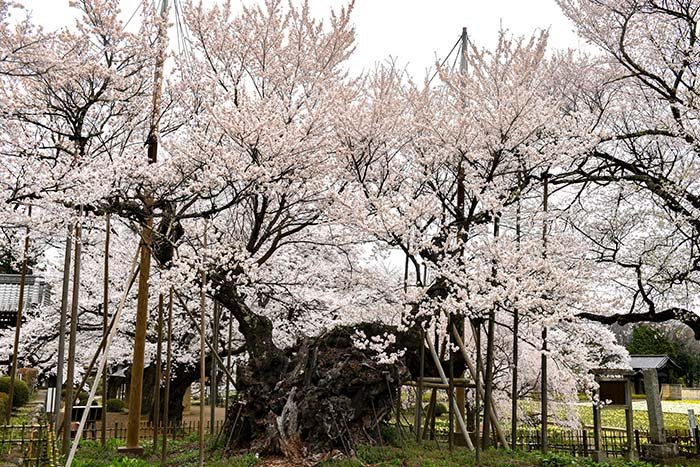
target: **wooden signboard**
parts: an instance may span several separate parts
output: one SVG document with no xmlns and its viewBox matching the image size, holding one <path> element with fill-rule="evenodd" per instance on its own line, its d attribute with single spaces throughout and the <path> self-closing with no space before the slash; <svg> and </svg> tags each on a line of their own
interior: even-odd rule
<svg viewBox="0 0 700 467">
<path fill-rule="evenodd" d="M 600 381 L 599 395 L 601 402 L 605 402 L 609 406 L 626 406 L 626 401 L 625 395 L 626 389 L 626 380 L 613 381 L 607 380 L 609 381 Z"/>
</svg>

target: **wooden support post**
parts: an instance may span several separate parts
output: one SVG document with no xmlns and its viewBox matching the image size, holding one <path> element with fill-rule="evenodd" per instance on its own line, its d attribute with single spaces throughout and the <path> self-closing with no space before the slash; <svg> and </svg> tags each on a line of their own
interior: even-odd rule
<svg viewBox="0 0 700 467">
<path fill-rule="evenodd" d="M 428 345 L 428 347 L 443 384 L 448 384 L 448 380 L 442 368 L 441 363 L 431 339 L 427 338 L 424 340 Z M 466 444 L 470 450 L 474 450 L 474 445 L 471 440 L 464 421 L 459 412 L 455 410 L 455 415 Z M 454 398 L 451 399 L 452 404 L 455 404 Z"/>
<path fill-rule="evenodd" d="M 73 404 L 73 391 L 75 368 L 75 355 L 78 314 L 80 282 L 81 254 L 81 225 L 79 220 L 75 226 L 75 230 L 74 247 L 75 255 L 73 275 L 73 282 L 69 339 L 66 386 L 66 392 L 63 430 L 63 452 L 67 452 L 69 448 L 71 436 L 71 416 Z"/>
<path fill-rule="evenodd" d="M 516 450 L 518 407 L 518 370 L 519 350 L 518 346 L 519 332 L 519 312 L 516 306 L 513 311 L 513 344 L 511 357 L 513 362 L 512 369 L 511 404 L 511 448 Z M 519 198 L 516 207 L 516 241 L 518 250 L 520 249 L 521 237 L 521 206 Z M 520 175 L 518 178 L 520 184 Z"/>
<path fill-rule="evenodd" d="M 452 330 L 454 338 L 461 352 L 471 376 L 474 381 L 476 381 L 476 369 L 468 353 L 465 345 L 456 327 L 453 326 Z M 499 441 L 503 447 L 507 448 L 508 444 L 499 420 L 498 415 L 494 407 L 492 406 L 490 411 L 491 423 L 495 428 Z M 483 396 L 483 387 L 478 387 L 478 392 Z"/>
<path fill-rule="evenodd" d="M 481 323 L 477 320 L 476 323 L 472 322 L 472 330 L 475 338 L 476 358 L 475 384 L 476 388 L 475 395 L 475 420 L 474 424 L 475 434 L 475 458 L 477 465 L 481 465 L 481 446 L 480 435 L 481 423 L 480 419 L 481 409 L 481 399 L 482 393 L 480 389 L 481 387 L 481 335 L 480 331 Z"/>
<path fill-rule="evenodd" d="M 450 315 L 448 319 L 447 347 L 449 354 L 449 367 L 448 390 L 448 441 L 449 449 L 452 450 L 454 446 L 454 419 L 455 411 L 459 412 L 456 401 L 454 397 L 454 363 L 451 334 L 449 330 L 452 326 L 452 315 Z"/>
<path fill-rule="evenodd" d="M 226 370 L 229 375 L 231 372 L 231 354 L 232 330 L 233 317 L 229 312 L 228 321 L 228 327 L 227 350 L 228 348 L 226 363 Z M 224 419 L 227 420 L 229 412 L 229 400 L 230 384 L 230 380 L 228 377 L 226 381 L 225 406 L 225 415 Z"/>
<path fill-rule="evenodd" d="M 416 412 L 416 424 L 415 422 L 416 430 L 416 440 L 419 445 L 422 440 L 421 425 L 423 408 L 422 410 L 423 394 L 423 384 L 425 361 L 425 332 L 422 326 L 420 332 L 422 345 L 421 343 L 419 366 L 419 379 L 417 387 Z"/>
<path fill-rule="evenodd" d="M 216 359 L 212 356 L 210 364 L 210 433 L 212 436 L 215 432 L 216 408 L 218 396 L 217 365 Z M 218 353 L 219 333 L 219 314 L 220 306 L 218 302 L 214 302 L 213 307 L 212 337 L 214 352 Z"/>
<path fill-rule="evenodd" d="M 162 377 L 161 373 L 162 359 L 162 342 L 164 311 L 164 298 L 161 292 L 158 298 L 158 317 L 157 340 L 155 371 L 156 371 L 154 388 L 155 388 L 153 404 L 153 445 L 154 447 L 158 445 L 158 436 L 160 427 L 161 407 L 161 402 L 160 398 Z"/>
<path fill-rule="evenodd" d="M 541 371 L 541 436 L 542 440 L 541 445 L 541 449 L 543 453 L 547 453 L 548 449 L 548 433 L 547 429 L 548 423 L 548 385 L 547 356 L 548 349 L 547 344 L 547 327 L 543 325 L 542 334 Z M 543 242 L 543 255 L 546 259 L 547 251 L 547 241 L 548 229 L 546 216 L 548 212 L 548 175 L 546 171 L 543 175 L 543 209 L 545 216 L 543 223 L 543 230 L 542 234 Z"/>
<path fill-rule="evenodd" d="M 95 380 L 91 387 L 85 407 L 91 407 L 95 396 L 98 384 L 97 383 L 100 379 L 103 371 L 106 371 L 106 367 L 108 351 L 117 329 L 115 327 L 110 330 L 105 345 L 105 350 L 102 354 L 97 370 Z M 84 428 L 90 411 L 84 409 L 76 434 L 75 439 L 72 444 L 66 460 L 66 467 L 71 466 Z M 125 291 L 114 315 L 114 318 L 117 323 L 119 319 L 130 290 L 130 286 Z M 138 251 L 132 262 L 129 283 L 130 285 L 136 276 L 136 271 L 139 255 Z M 76 264 L 79 265 L 79 250 L 76 248 Z M 65 417 L 70 420 L 71 416 Z"/>
<path fill-rule="evenodd" d="M 199 418 L 199 425 L 198 429 L 199 439 L 199 466 L 202 467 L 204 463 L 204 401 L 206 377 L 205 358 L 206 324 L 206 287 L 207 275 L 203 266 L 201 273 L 200 304 L 200 395 Z M 205 218 L 203 242 L 203 249 L 207 250 L 207 222 Z"/>
<path fill-rule="evenodd" d="M 61 427 L 60 419 L 65 353 L 65 342 L 68 306 L 68 296 L 70 284 L 71 250 L 72 244 L 71 239 L 73 228 L 70 224 L 66 236 L 64 259 L 62 288 L 60 314 L 59 327 L 58 357 L 56 377 L 56 393 L 54 403 L 54 419 L 56 435 L 57 437 Z"/>
<path fill-rule="evenodd" d="M 490 447 L 490 438 L 491 430 L 489 414 L 493 405 L 493 377 L 494 355 L 495 333 L 495 310 L 496 304 L 495 302 L 489 310 L 487 332 L 486 367 L 485 371 L 484 388 L 484 413 L 482 443 L 482 448 L 485 450 Z M 499 235 L 499 218 L 497 213 L 494 213 L 493 234 L 496 239 Z M 492 276 L 495 277 L 497 273 L 495 260 L 492 267 Z"/>
<path fill-rule="evenodd" d="M 25 293 L 29 244 L 29 226 L 27 226 L 24 241 L 24 247 L 19 286 L 19 299 L 16 318 L 14 339 L 13 352 L 10 375 L 6 418 L 9 425 L 12 411 L 15 381 L 18 363 L 18 350 L 21 331 L 22 319 L 25 297 Z M 29 217 L 31 217 L 31 205 L 29 208 Z"/>
<path fill-rule="evenodd" d="M 168 439 L 167 429 L 169 422 L 169 405 L 171 370 L 172 344 L 172 331 L 173 309 L 173 290 L 171 286 L 169 291 L 168 312 L 167 348 L 166 353 L 165 385 L 164 398 L 164 406 L 163 423 L 164 429 L 161 456 L 161 465 L 167 465 L 167 437 Z"/>
<path fill-rule="evenodd" d="M 109 260 L 110 250 L 111 220 L 109 212 L 106 216 L 105 235 L 104 265 L 103 276 L 103 305 L 102 309 L 103 315 L 103 341 L 109 332 L 108 326 L 109 300 Z M 102 382 L 102 407 L 101 440 L 102 447 L 106 445 L 106 437 L 107 409 L 106 405 L 108 394 L 108 386 L 107 367 L 103 373 Z"/>
<path fill-rule="evenodd" d="M 626 444 L 627 452 L 625 456 L 627 461 L 635 461 L 639 460 L 639 453 L 635 450 L 634 437 L 634 428 L 632 400 L 632 392 L 631 388 L 632 382 L 631 377 L 625 375 L 625 407 L 626 429 Z"/>
<path fill-rule="evenodd" d="M 144 207 L 145 221 L 142 233 L 141 244 L 141 261 L 139 275 L 133 359 L 131 371 L 130 391 L 126 446 L 120 451 L 135 454 L 142 454 L 143 450 L 139 446 L 140 423 L 143 383 L 143 378 L 148 311 L 149 281 L 151 261 L 151 253 L 153 221 L 153 193 L 147 190 L 144 194 Z M 167 38 L 167 29 L 161 22 L 158 27 L 157 45 L 158 49 L 154 70 L 154 81 L 148 140 L 148 154 L 149 164 L 157 162 L 160 110 L 164 62 L 165 58 Z M 167 20 L 168 0 L 163 0 L 160 14 L 162 20 Z"/>
</svg>

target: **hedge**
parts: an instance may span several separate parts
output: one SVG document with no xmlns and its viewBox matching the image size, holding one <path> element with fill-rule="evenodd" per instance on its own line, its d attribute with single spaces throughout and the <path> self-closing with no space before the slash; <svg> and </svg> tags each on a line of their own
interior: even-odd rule
<svg viewBox="0 0 700 467">
<path fill-rule="evenodd" d="M 21 380 L 15 379 L 12 406 L 16 408 L 22 406 L 28 402 L 30 397 L 30 392 L 26 383 Z M 9 394 L 10 382 L 10 376 L 4 376 L 0 378 L 0 392 Z"/>
<path fill-rule="evenodd" d="M 0 393 L 0 423 L 6 423 L 7 421 L 7 415 L 8 403 L 9 397 L 7 393 L 1 392 Z"/>
<path fill-rule="evenodd" d="M 107 412 L 122 412 L 125 406 L 125 402 L 119 399 L 114 398 L 112 399 L 108 399 L 106 402 L 106 406 Z"/>
</svg>

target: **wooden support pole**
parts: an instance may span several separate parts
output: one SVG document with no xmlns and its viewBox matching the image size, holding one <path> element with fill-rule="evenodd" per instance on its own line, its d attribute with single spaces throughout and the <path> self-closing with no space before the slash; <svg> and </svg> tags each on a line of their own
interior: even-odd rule
<svg viewBox="0 0 700 467">
<path fill-rule="evenodd" d="M 75 230 L 74 247 L 75 255 L 73 275 L 73 284 L 71 310 L 71 316 L 69 336 L 69 342 L 66 385 L 66 400 L 64 416 L 63 433 L 63 452 L 67 452 L 69 448 L 71 435 L 71 416 L 73 404 L 73 391 L 75 368 L 75 361 L 76 339 L 78 315 L 80 282 L 81 254 L 81 226 L 79 220 L 75 226 Z"/>
<path fill-rule="evenodd" d="M 205 361 L 206 323 L 206 293 L 205 295 L 207 276 L 203 266 L 201 273 L 200 304 L 200 395 L 199 418 L 199 466 L 202 467 L 204 463 L 204 402 L 206 375 Z M 203 242 L 203 249 L 207 250 L 207 222 L 205 218 Z"/>
<path fill-rule="evenodd" d="M 489 414 L 493 405 L 493 378 L 494 356 L 495 334 L 495 323 L 496 319 L 495 314 L 496 303 L 494 303 L 491 308 L 488 315 L 487 338 L 486 361 L 484 384 L 484 413 L 482 443 L 482 448 L 485 450 L 490 447 L 490 438 L 491 430 Z M 494 213 L 493 234 L 496 239 L 499 235 L 499 215 Z M 497 266 L 494 260 L 492 270 L 492 275 L 495 279 L 497 272 Z"/>
<path fill-rule="evenodd" d="M 461 415 L 454 396 L 454 353 L 452 350 L 452 342 L 451 335 L 448 330 L 447 338 L 448 336 L 447 345 L 449 356 L 449 367 L 448 390 L 447 388 L 448 396 L 448 444 L 451 451 L 454 447 L 454 421 L 455 411 Z M 453 322 L 451 313 L 448 319 L 448 329 L 450 329 Z"/>
<path fill-rule="evenodd" d="M 15 381 L 18 363 L 18 351 L 21 332 L 22 318 L 24 306 L 25 298 L 26 278 L 27 274 L 29 247 L 29 226 L 27 226 L 24 241 L 23 256 L 21 268 L 19 290 L 19 297 L 15 327 L 12 362 L 10 371 L 10 375 L 6 418 L 8 425 L 10 422 L 13 403 Z M 29 217 L 31 217 L 31 205 L 29 208 Z"/>
<path fill-rule="evenodd" d="M 518 400 L 518 370 L 519 350 L 518 346 L 519 332 L 519 312 L 517 306 L 513 309 L 513 344 L 511 357 L 513 362 L 512 369 L 511 404 L 511 448 L 516 450 L 517 436 Z M 519 251 L 521 240 L 521 209 L 520 200 L 518 200 L 516 208 L 516 242 Z"/>
<path fill-rule="evenodd" d="M 458 346 L 472 378 L 476 382 L 476 369 L 468 353 L 465 345 L 457 328 L 454 325 L 452 329 L 454 339 Z M 508 444 L 501 426 L 498 415 L 494 407 L 492 406 L 490 411 L 491 423 L 495 428 L 499 441 L 503 447 L 508 447 Z M 478 392 L 483 395 L 483 387 L 478 387 Z"/>
<path fill-rule="evenodd" d="M 145 221 L 141 238 L 142 243 L 139 276 L 133 358 L 131 372 L 129 407 L 126 446 L 122 451 L 140 455 L 143 451 L 139 446 L 140 422 L 142 399 L 145 345 L 147 326 L 149 286 L 153 221 L 153 194 L 148 188 L 144 196 L 144 207 Z M 157 162 L 160 108 L 162 88 L 163 72 L 167 39 L 167 28 L 161 23 L 158 27 L 157 45 L 158 49 L 154 70 L 154 81 L 148 140 L 148 154 L 149 164 Z M 162 20 L 167 20 L 168 0 L 163 0 L 160 14 Z"/>
<path fill-rule="evenodd" d="M 443 384 L 448 384 L 448 380 L 442 368 L 441 363 L 434 346 L 430 338 L 426 338 L 425 341 L 427 344 L 433 360 Z M 470 450 L 474 450 L 474 445 L 472 442 L 466 427 L 464 420 L 456 409 L 454 412 L 459 426 L 467 446 Z M 451 398 L 451 404 L 455 404 L 454 398 Z"/>
<path fill-rule="evenodd" d="M 164 298 L 161 292 L 158 301 L 158 319 L 157 338 L 155 378 L 155 388 L 153 404 L 153 446 L 158 446 L 158 437 L 160 426 L 161 404 L 160 398 L 162 377 L 161 373 L 162 359 L 162 344 L 164 305 Z"/>
<path fill-rule="evenodd" d="M 65 354 L 65 341 L 67 320 L 68 302 L 68 296 L 70 284 L 71 251 L 72 245 L 71 237 L 73 229 L 72 225 L 69 225 L 66 237 L 64 259 L 62 288 L 59 327 L 58 357 L 56 377 L 56 393 L 54 403 L 54 418 L 56 437 L 60 431 L 60 417 Z"/>
<path fill-rule="evenodd" d="M 103 341 L 109 333 L 108 325 L 109 303 L 109 260 L 110 250 L 111 220 L 109 212 L 106 216 L 106 225 L 104 259 L 103 282 Z M 104 370 L 102 380 L 102 407 L 101 440 L 102 447 L 106 445 L 107 406 L 106 405 L 108 394 L 108 384 L 107 369 Z"/>
<path fill-rule="evenodd" d="M 228 321 L 227 356 L 226 363 L 226 370 L 229 375 L 231 372 L 231 353 L 232 331 L 233 316 L 229 312 Z M 228 377 L 226 381 L 225 406 L 225 415 L 224 419 L 227 420 L 229 412 L 229 400 L 230 384 L 230 380 Z"/>
<path fill-rule="evenodd" d="M 167 465 L 167 440 L 168 436 L 167 431 L 169 423 L 170 384 L 171 374 L 172 340 L 173 303 L 173 290 L 171 286 L 169 291 L 168 312 L 167 346 L 166 355 L 165 383 L 164 398 L 164 405 L 163 424 L 164 428 L 161 455 L 161 465 Z"/>
<path fill-rule="evenodd" d="M 547 341 L 547 327 L 543 325 L 542 332 L 541 371 L 541 449 L 543 453 L 547 453 L 548 449 L 548 433 L 547 429 L 548 421 L 548 381 L 547 354 L 548 350 Z M 547 243 L 548 227 L 547 223 L 548 203 L 548 172 L 543 173 L 543 209 L 545 217 L 543 221 L 543 230 L 542 234 L 543 244 L 543 255 L 546 259 L 547 253 Z"/>
<path fill-rule="evenodd" d="M 101 378 L 102 372 L 106 371 L 106 366 L 109 348 L 118 328 L 112 327 L 107 337 L 105 348 L 97 368 L 95 380 L 91 387 L 85 407 L 91 407 L 93 401 L 97 390 L 98 382 Z M 78 445 L 90 411 L 84 410 L 77 430 L 75 439 L 72 444 L 69 452 L 67 456 L 65 467 L 71 467 Z M 121 300 L 114 315 L 114 319 L 118 322 L 128 296 L 130 288 L 127 288 L 123 295 Z M 130 285 L 137 274 L 136 271 L 139 255 L 138 251 L 132 262 L 130 273 L 131 278 L 129 281 Z M 76 264 L 79 264 L 79 258 L 78 251 L 76 248 Z"/>
<path fill-rule="evenodd" d="M 212 356 L 210 364 L 210 435 L 215 434 L 216 409 L 218 392 L 217 369 L 217 364 L 216 359 Z M 219 306 L 218 302 L 214 302 L 213 307 L 212 339 L 213 343 L 214 351 L 218 353 L 219 333 Z"/>
<path fill-rule="evenodd" d="M 481 449 L 480 434 L 481 422 L 480 418 L 482 393 L 480 389 L 481 387 L 481 374 L 482 370 L 481 361 L 481 335 L 480 330 L 481 324 L 478 320 L 476 323 L 472 323 L 472 330 L 475 338 L 476 360 L 475 383 L 477 389 L 475 392 L 475 420 L 474 424 L 475 434 L 475 458 L 477 465 L 481 466 Z"/>
</svg>

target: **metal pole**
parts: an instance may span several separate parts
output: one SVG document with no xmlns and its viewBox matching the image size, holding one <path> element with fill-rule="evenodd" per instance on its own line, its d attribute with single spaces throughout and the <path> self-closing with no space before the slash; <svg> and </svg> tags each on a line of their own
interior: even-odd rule
<svg viewBox="0 0 700 467">
<path fill-rule="evenodd" d="M 74 227 L 69 224 L 66 236 L 64 259 L 63 274 L 59 329 L 58 360 L 56 378 L 56 393 L 54 403 L 55 425 L 56 437 L 60 430 L 59 420 L 60 416 L 63 377 L 65 354 L 65 338 L 67 318 L 68 295 L 70 284 L 71 250 L 71 233 Z"/>
<path fill-rule="evenodd" d="M 6 419 L 8 424 L 10 423 L 13 403 L 15 380 L 18 362 L 18 349 L 21 331 L 22 316 L 24 305 L 28 257 L 29 241 L 29 226 L 27 226 L 25 236 L 23 257 L 21 269 L 19 289 L 19 299 L 15 330 L 12 363 L 10 373 L 9 387 Z M 31 217 L 31 205 L 29 208 L 29 217 Z"/>
<path fill-rule="evenodd" d="M 111 225 L 111 218 L 109 212 L 106 216 L 106 229 L 105 242 L 104 263 L 103 286 L 103 341 L 109 332 L 108 326 L 109 294 L 109 264 Z M 107 372 L 105 367 L 102 377 L 102 407 L 101 440 L 102 447 L 106 445 L 107 410 L 106 405 L 108 394 L 108 387 Z"/>
<path fill-rule="evenodd" d="M 81 258 L 81 227 L 80 220 L 76 223 L 74 245 L 75 257 L 73 275 L 73 282 L 69 339 L 66 386 L 66 398 L 63 429 L 63 451 L 67 452 L 70 444 L 71 434 L 71 424 L 73 401 L 73 390 L 75 370 L 75 357 L 79 299 Z"/>
<path fill-rule="evenodd" d="M 168 312 L 167 346 L 166 357 L 165 381 L 164 402 L 164 406 L 165 408 L 163 416 L 164 428 L 161 457 L 161 465 L 167 465 L 167 441 L 168 435 L 167 430 L 169 422 L 169 403 L 170 389 L 171 367 L 172 345 L 172 330 L 173 308 L 173 290 L 171 286 L 169 291 Z"/>
<path fill-rule="evenodd" d="M 148 190 L 144 197 L 144 208 L 146 220 L 141 239 L 142 248 L 141 253 L 137 303 L 133 359 L 131 371 L 129 406 L 129 411 L 125 452 L 141 454 L 143 450 L 139 447 L 139 438 L 143 383 L 145 344 L 147 327 L 149 284 L 153 219 L 153 194 Z M 148 153 L 149 163 L 157 162 L 158 140 L 158 120 L 160 116 L 160 105 L 162 89 L 163 71 L 167 33 L 164 23 L 167 17 L 168 0 L 163 0 L 162 7 L 160 12 L 163 22 L 159 24 L 157 45 L 159 50 L 155 65 L 154 78 L 154 87 L 150 127 L 148 139 Z"/>
</svg>

